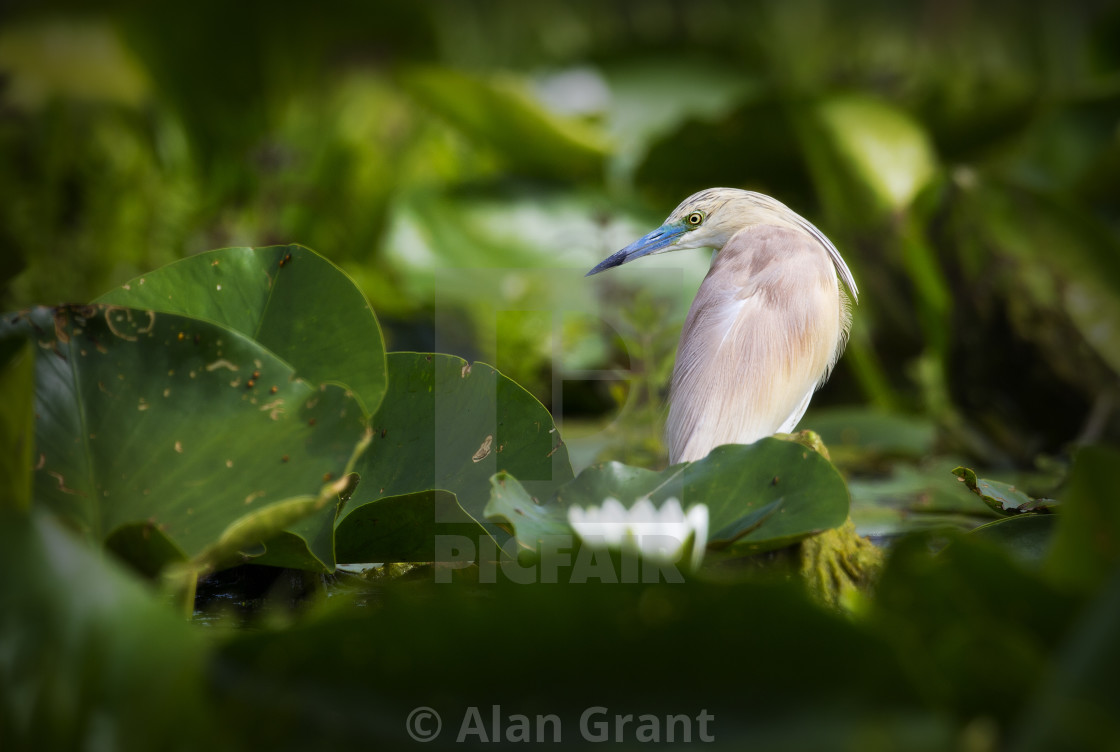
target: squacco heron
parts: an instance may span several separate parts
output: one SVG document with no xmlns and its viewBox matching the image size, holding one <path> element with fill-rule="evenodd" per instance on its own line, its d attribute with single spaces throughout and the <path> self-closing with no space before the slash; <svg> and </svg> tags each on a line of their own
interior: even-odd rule
<svg viewBox="0 0 1120 752">
<path fill-rule="evenodd" d="M 731 443 L 751 443 L 775 433 L 792 431 L 805 413 L 814 392 L 826 381 L 846 343 L 851 322 L 850 301 L 841 281 L 855 301 L 858 288 L 839 251 L 814 225 L 770 196 L 740 189 L 714 188 L 691 195 L 672 212 L 661 227 L 615 253 L 591 270 L 589 276 L 651 254 L 705 247 L 715 250 L 708 274 L 696 294 L 684 324 L 671 382 L 666 433 L 670 463 L 700 459 L 716 446 Z"/>
</svg>

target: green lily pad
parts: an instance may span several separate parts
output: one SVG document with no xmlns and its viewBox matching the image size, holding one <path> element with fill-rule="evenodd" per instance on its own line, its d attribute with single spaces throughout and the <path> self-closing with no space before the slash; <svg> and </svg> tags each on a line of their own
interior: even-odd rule
<svg viewBox="0 0 1120 752">
<path fill-rule="evenodd" d="M 670 497 L 678 499 L 684 508 L 700 502 L 709 507 L 709 546 L 730 547 L 738 553 L 754 553 L 789 545 L 807 536 L 842 525 L 848 515 L 848 494 L 843 479 L 827 459 L 799 444 L 770 438 L 748 445 L 727 445 L 715 448 L 705 459 L 673 466 L 659 473 L 616 463 L 592 466 L 571 482 L 557 489 L 551 497 L 534 497 L 511 477 L 496 478 L 486 516 L 512 525 L 521 547 L 534 550 L 542 536 L 570 532 L 566 513 L 570 506 L 600 506 L 607 497 L 613 497 L 629 508 L 639 498 L 649 497 L 657 507 Z"/>
<path fill-rule="evenodd" d="M 547 497 L 560 484 L 573 478 L 567 451 L 547 410 L 530 394 L 490 366 L 440 354 L 390 353 L 388 392 L 373 421 L 370 449 L 354 467 L 363 480 L 340 516 L 337 527 L 339 561 L 390 561 L 402 551 L 421 550 L 415 543 L 419 528 L 430 532 L 442 525 L 457 526 L 474 519 L 477 534 L 507 538 L 497 526 L 485 522 L 484 510 L 490 497 L 490 477 L 503 470 L 517 476 L 532 494 Z M 367 526 L 373 517 L 379 522 L 375 540 L 365 541 L 350 527 Z M 429 493 L 435 489 L 453 494 L 457 504 L 448 504 L 445 497 Z M 404 511 L 409 504 L 421 504 L 421 514 Z M 425 514 L 433 515 L 429 525 L 417 528 Z"/>
<path fill-rule="evenodd" d="M 292 367 L 247 337 L 211 323 L 170 314 L 105 305 L 38 309 L 3 317 L 0 337 L 20 333 L 36 344 L 36 445 L 35 500 L 96 542 L 114 541 L 116 551 L 148 552 L 136 562 L 142 571 L 154 571 L 173 560 L 190 560 L 192 567 L 214 567 L 308 515 L 322 515 L 333 521 L 339 485 L 366 430 L 361 406 L 345 389 L 333 385 L 315 387 L 296 377 Z M 310 566 L 334 566 L 332 549 L 306 542 L 305 553 Z"/>
<path fill-rule="evenodd" d="M 684 495 L 680 499 L 684 506 L 703 501 L 709 506 L 711 517 L 710 543 L 734 543 L 735 548 L 755 552 L 786 546 L 809 535 L 839 526 L 847 519 L 849 511 L 849 494 L 840 473 L 824 457 L 798 443 L 773 439 L 765 439 L 750 445 L 730 445 L 718 447 L 702 460 L 689 464 L 684 471 Z M 743 518 L 752 516 L 780 499 L 781 509 L 766 518 L 762 525 L 746 524 Z"/>
<path fill-rule="evenodd" d="M 96 302 L 179 314 L 218 323 L 260 343 L 294 368 L 298 376 L 314 384 L 328 383 L 345 385 L 352 391 L 368 415 L 377 410 L 385 390 L 385 350 L 379 324 L 366 298 L 346 274 L 317 253 L 297 245 L 256 248 L 240 247 L 217 250 L 192 256 L 138 277 L 99 298 Z"/>
<path fill-rule="evenodd" d="M 431 562 L 438 560 L 437 543 L 439 536 L 466 535 L 486 535 L 479 528 L 477 522 L 460 507 L 453 493 L 440 490 L 427 490 L 409 494 L 385 497 L 362 505 L 347 516 L 345 524 L 340 525 L 335 538 L 339 562 Z"/>
<path fill-rule="evenodd" d="M 1008 483 L 978 478 L 973 470 L 963 467 L 956 467 L 953 472 L 971 491 L 981 498 L 988 507 L 1002 515 L 1014 515 L 1026 513 L 1043 514 L 1053 512 L 1059 503 L 1051 499 L 1034 499 Z"/>
<path fill-rule="evenodd" d="M 491 498 L 485 510 L 488 518 L 494 521 L 504 522 L 516 530 L 518 546 L 535 551 L 538 542 L 557 535 L 572 535 L 573 531 L 567 519 L 567 507 L 562 504 L 542 504 L 528 494 L 518 480 L 508 473 L 498 473 L 491 480 Z M 581 478 L 587 473 L 581 473 Z"/>
</svg>

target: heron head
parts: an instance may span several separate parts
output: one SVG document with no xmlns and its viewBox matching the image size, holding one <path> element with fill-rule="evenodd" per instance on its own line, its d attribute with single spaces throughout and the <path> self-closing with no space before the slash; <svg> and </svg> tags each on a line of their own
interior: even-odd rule
<svg viewBox="0 0 1120 752">
<path fill-rule="evenodd" d="M 660 227 L 613 254 L 588 272 L 589 276 L 645 256 L 672 251 L 705 247 L 720 251 L 731 237 L 744 228 L 756 225 L 777 225 L 793 228 L 814 237 L 833 261 L 839 275 L 855 298 L 858 292 L 851 274 L 836 248 L 815 226 L 777 200 L 763 194 L 734 188 L 712 188 L 694 194 L 679 204 Z"/>
<path fill-rule="evenodd" d="M 588 276 L 615 267 L 644 256 L 678 250 L 706 247 L 718 250 L 736 232 L 754 219 L 749 197 L 760 195 L 737 189 L 716 188 L 699 192 L 686 199 L 674 210 L 660 227 L 615 253 L 588 272 Z"/>
</svg>

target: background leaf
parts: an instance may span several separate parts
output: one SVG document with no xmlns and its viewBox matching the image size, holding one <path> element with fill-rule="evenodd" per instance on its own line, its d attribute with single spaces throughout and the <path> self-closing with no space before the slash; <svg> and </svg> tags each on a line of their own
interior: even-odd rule
<svg viewBox="0 0 1120 752">
<path fill-rule="evenodd" d="M 843 214 L 845 209 L 867 208 L 853 201 L 864 200 L 878 213 L 897 212 L 907 208 L 936 172 L 937 162 L 929 137 L 921 125 L 903 111 L 882 100 L 864 95 L 838 94 L 824 99 L 807 111 L 807 129 L 803 142 L 810 168 L 828 207 L 838 214 Z"/>
<path fill-rule="evenodd" d="M 927 418 L 864 408 L 833 408 L 811 412 L 802 422 L 802 427 L 816 431 L 834 459 L 842 456 L 857 459 L 892 457 L 904 457 L 919 459 L 933 452 L 937 435 L 936 425 Z"/>
<path fill-rule="evenodd" d="M 401 81 L 406 91 L 471 138 L 492 149 L 500 161 L 508 163 L 512 169 L 558 177 L 584 177 L 601 172 L 605 150 L 602 137 L 592 128 L 576 120 L 559 118 L 548 113 L 512 80 L 488 79 L 446 68 L 428 67 L 412 69 L 402 74 Z"/>
</svg>

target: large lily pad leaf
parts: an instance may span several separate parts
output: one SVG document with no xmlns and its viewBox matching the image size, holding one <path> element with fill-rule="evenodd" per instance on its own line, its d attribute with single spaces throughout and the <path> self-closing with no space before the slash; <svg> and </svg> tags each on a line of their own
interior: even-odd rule
<svg viewBox="0 0 1120 752">
<path fill-rule="evenodd" d="M 727 445 L 718 447 L 702 460 L 676 465 L 658 473 L 613 462 L 590 467 L 571 482 L 557 489 L 551 497 L 535 497 L 512 477 L 497 477 L 486 513 L 489 519 L 504 521 L 513 527 L 520 545 L 533 550 L 542 536 L 568 532 L 567 511 L 570 506 L 599 506 L 609 496 L 629 507 L 638 499 L 649 497 L 657 506 L 672 496 L 685 507 L 702 502 L 709 507 L 710 527 L 709 545 L 732 548 L 737 553 L 752 553 L 789 545 L 807 536 L 841 525 L 848 516 L 849 499 L 844 480 L 824 457 L 798 443 L 769 438 L 750 445 Z"/>
<path fill-rule="evenodd" d="M 1039 573 L 1021 565 L 1006 550 L 980 537 L 958 533 L 948 547 L 933 555 L 928 535 L 915 534 L 896 542 L 878 583 L 869 618 L 891 642 L 937 707 L 954 709 L 958 718 L 974 718 L 984 713 L 1005 725 L 1022 711 L 1025 694 L 1052 673 L 1051 651 L 1069 634 L 1070 617 L 1079 610 L 1079 600 L 1047 583 Z"/>
<path fill-rule="evenodd" d="M 1087 446 L 1077 451 L 1070 474 L 1068 490 L 1063 498 L 1062 512 L 1058 517 L 1057 528 L 1044 565 L 1048 574 L 1057 582 L 1086 590 L 1102 586 L 1120 562 L 1120 506 L 1115 503 L 1117 486 L 1120 481 L 1120 453 L 1111 447 Z"/>
<path fill-rule="evenodd" d="M 30 344 L 24 338 L 0 339 L 0 394 L 3 398 L 0 402 L 0 509 L 7 507 L 29 508 L 31 496 L 31 473 L 34 443 L 34 415 L 33 404 L 34 382 L 34 361 Z"/>
<path fill-rule="evenodd" d="M 41 308 L 3 318 L 0 334 L 22 333 L 39 346 L 36 362 L 36 448 L 35 499 L 97 542 L 115 540 L 118 551 L 147 551 L 137 563 L 142 570 L 156 570 L 170 559 L 190 559 L 199 567 L 216 566 L 305 516 L 316 514 L 334 519 L 337 488 L 366 430 L 361 407 L 345 389 L 334 386 L 315 387 L 297 378 L 291 367 L 262 346 L 235 332 L 204 321 L 150 311 L 103 305 L 51 309 Z M 320 545 L 307 550 L 307 558 L 333 564 L 331 550 Z"/>
<path fill-rule="evenodd" d="M 429 562 L 437 560 L 437 543 L 439 536 L 485 535 L 480 529 L 477 522 L 461 508 L 453 494 L 443 490 L 428 490 L 414 493 L 382 498 L 356 508 L 339 527 L 335 539 L 339 560 L 347 562 L 401 562 L 414 561 Z M 477 540 L 472 543 L 477 551 Z"/>
<path fill-rule="evenodd" d="M 339 561 L 390 561 L 389 553 L 417 549 L 413 544 L 419 520 L 402 509 L 408 504 L 420 504 L 432 513 L 432 526 L 485 520 L 484 511 L 490 495 L 490 477 L 502 470 L 516 475 L 532 493 L 547 497 L 556 486 L 573 478 L 567 451 L 547 410 L 530 394 L 490 366 L 440 354 L 390 353 L 388 392 L 373 421 L 370 448 L 354 468 L 363 480 L 338 520 Z M 384 548 L 362 541 L 349 526 L 368 526 L 375 517 L 378 525 L 377 540 L 384 541 Z M 423 493 L 434 489 L 454 494 L 457 504 L 450 505 L 444 497 Z M 483 524 L 484 529 L 504 540 L 505 536 L 495 525 Z"/>
<path fill-rule="evenodd" d="M 218 323 L 260 343 L 293 367 L 299 377 L 315 384 L 326 383 L 343 384 L 351 390 L 369 415 L 377 409 L 385 390 L 385 351 L 379 324 L 367 300 L 349 277 L 325 258 L 299 245 L 258 248 L 238 247 L 207 252 L 178 261 L 135 279 L 99 298 L 97 302 L 185 315 Z"/>
<path fill-rule="evenodd" d="M 706 503 L 711 513 L 711 542 L 734 542 L 737 548 L 763 550 L 787 545 L 808 535 L 839 526 L 848 518 L 849 496 L 843 479 L 830 462 L 816 452 L 798 443 L 774 439 L 764 439 L 748 446 L 732 445 L 718 447 L 702 460 L 690 464 L 685 470 L 683 504 Z M 743 534 L 741 520 L 776 502 L 780 502 L 780 509 L 760 526 Z"/>
</svg>

